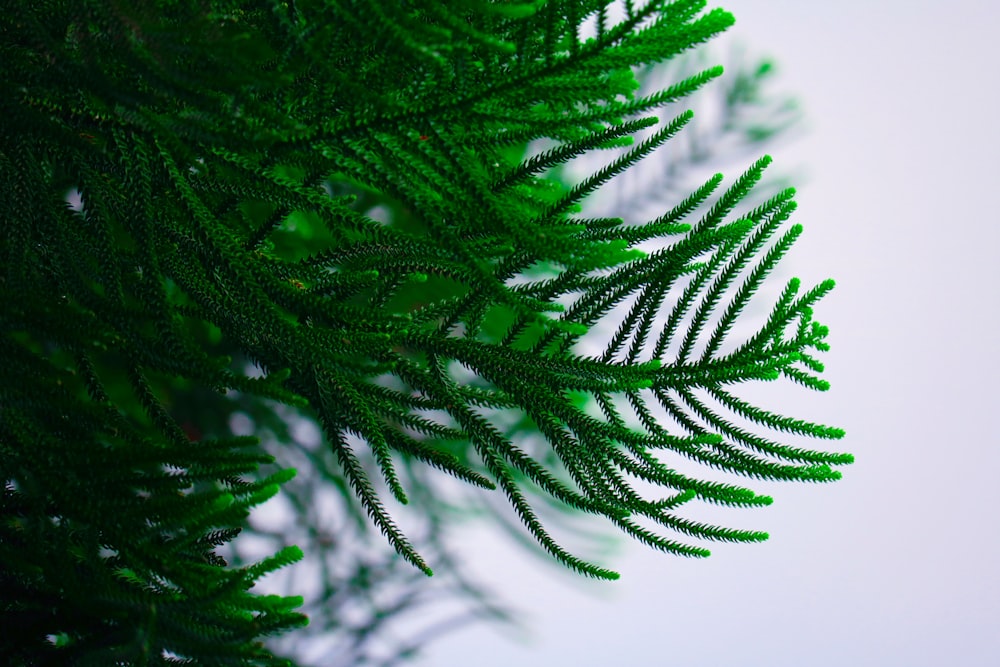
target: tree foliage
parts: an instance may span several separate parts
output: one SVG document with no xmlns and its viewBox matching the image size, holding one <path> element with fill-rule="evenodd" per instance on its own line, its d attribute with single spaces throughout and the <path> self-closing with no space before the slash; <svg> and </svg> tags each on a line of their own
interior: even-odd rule
<svg viewBox="0 0 1000 667">
<path fill-rule="evenodd" d="M 736 396 L 734 386 L 784 378 L 819 391 L 827 329 L 813 319 L 813 305 L 834 286 L 830 280 L 808 289 L 792 278 L 758 331 L 734 345 L 732 328 L 800 232 L 791 188 L 746 206 L 771 159 L 763 156 L 734 181 L 715 175 L 648 221 L 585 216 L 582 203 L 672 139 L 682 135 L 693 114 L 656 115 L 723 74 L 712 66 L 652 91 L 640 91 L 636 69 L 670 60 L 725 30 L 734 19 L 698 0 L 613 4 L 607 0 L 527 2 L 176 0 L 171 2 L 18 0 L 1 16 L 0 253 L 0 478 L 0 638 L 12 664 L 283 664 L 258 639 L 302 625 L 301 598 L 257 595 L 250 589 L 260 577 L 303 557 L 288 544 L 259 562 L 231 567 L 216 551 L 245 525 L 247 514 L 295 475 L 252 437 L 233 435 L 228 418 L 242 400 L 280 417 L 283 405 L 321 425 L 325 453 L 321 474 L 357 503 L 400 555 L 428 575 L 430 564 L 386 508 L 386 495 L 403 504 L 427 488 L 406 488 L 418 463 L 506 497 L 530 535 L 557 560 L 588 576 L 612 580 L 618 574 L 565 549 L 538 517 L 537 497 L 601 517 L 650 547 L 687 557 L 709 555 L 701 540 L 756 542 L 767 534 L 696 522 L 683 516 L 683 505 L 696 500 L 738 508 L 772 502 L 743 485 L 702 479 L 668 465 L 664 453 L 758 480 L 831 481 L 852 457 L 787 444 L 743 429 L 733 415 L 770 430 L 835 440 L 843 431 L 776 414 Z M 552 174 L 594 151 L 612 151 L 608 164 L 568 186 Z M 546 443 L 536 449 L 500 425 L 513 419 Z M 597 354 L 586 353 L 580 343 L 607 329 Z"/>
</svg>

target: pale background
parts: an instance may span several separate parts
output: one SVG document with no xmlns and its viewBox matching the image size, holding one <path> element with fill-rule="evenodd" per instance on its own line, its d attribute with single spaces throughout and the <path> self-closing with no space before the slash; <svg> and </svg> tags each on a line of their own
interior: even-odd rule
<svg viewBox="0 0 1000 667">
<path fill-rule="evenodd" d="M 419 667 L 601 666 L 754 667 L 1000 666 L 1000 562 L 998 413 L 998 262 L 997 161 L 1000 150 L 997 29 L 1000 3 L 986 0 L 805 2 L 801 0 L 718 0 L 738 21 L 726 37 L 774 58 L 781 68 L 780 84 L 804 101 L 808 131 L 800 140 L 772 150 L 777 166 L 807 169 L 794 219 L 806 229 L 781 269 L 811 285 L 833 276 L 839 285 L 817 308 L 817 319 L 830 326 L 832 351 L 823 356 L 830 392 L 793 391 L 770 407 L 789 415 L 844 427 L 848 435 L 833 448 L 854 452 L 857 460 L 833 486 L 755 485 L 776 497 L 771 508 L 727 513 L 721 523 L 768 530 L 772 540 L 761 545 L 717 545 L 708 560 L 682 560 L 632 544 L 608 561 L 623 574 L 616 583 L 586 582 L 531 557 L 487 527 L 465 534 L 461 544 L 473 572 L 521 609 L 526 634 L 478 624 L 437 640 L 413 663 Z"/>
</svg>

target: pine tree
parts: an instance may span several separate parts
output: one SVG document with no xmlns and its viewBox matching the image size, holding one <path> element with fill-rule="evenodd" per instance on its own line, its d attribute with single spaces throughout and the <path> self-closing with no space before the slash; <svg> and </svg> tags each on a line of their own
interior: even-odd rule
<svg viewBox="0 0 1000 667">
<path fill-rule="evenodd" d="M 285 664 L 259 640 L 306 623 L 296 597 L 258 595 L 249 589 L 264 575 L 303 557 L 291 544 L 261 561 L 230 566 L 217 552 L 245 526 L 248 513 L 296 475 L 254 437 L 233 435 L 229 417 L 244 406 L 272 425 L 301 414 L 322 427 L 324 452 L 315 471 L 355 500 L 400 556 L 428 575 L 432 567 L 394 520 L 385 501 L 427 497 L 410 471 L 428 467 L 506 497 L 530 535 L 557 560 L 587 576 L 613 580 L 618 574 L 566 550 L 538 517 L 541 498 L 600 517 L 653 548 L 677 555 L 708 556 L 701 540 L 756 542 L 767 535 L 685 520 L 681 507 L 695 500 L 735 507 L 759 507 L 772 501 L 741 485 L 699 479 L 667 465 L 665 453 L 750 478 L 817 482 L 835 480 L 851 456 L 784 444 L 739 426 L 739 418 L 773 431 L 836 440 L 842 430 L 778 415 L 736 396 L 733 385 L 784 378 L 819 391 L 827 328 L 813 320 L 813 305 L 834 286 L 829 279 L 808 290 L 792 278 L 755 334 L 731 346 L 733 326 L 802 229 L 784 226 L 796 206 L 790 188 L 753 201 L 768 156 L 729 183 L 717 173 L 649 221 L 586 216 L 582 203 L 684 130 L 693 114 L 656 115 L 723 74 L 713 66 L 651 92 L 638 90 L 636 69 L 676 58 L 731 26 L 732 16 L 696 0 L 613 4 L 609 0 L 509 2 L 252 1 L 18 0 L 0 18 L 2 237 L 0 244 L 0 477 L 0 653 L 13 665 Z M 571 161 L 598 151 L 614 151 L 609 164 L 569 186 L 552 176 Z M 596 335 L 603 337 L 598 355 L 580 351 Z M 543 437 L 544 448 L 531 447 L 527 432 Z"/>
</svg>

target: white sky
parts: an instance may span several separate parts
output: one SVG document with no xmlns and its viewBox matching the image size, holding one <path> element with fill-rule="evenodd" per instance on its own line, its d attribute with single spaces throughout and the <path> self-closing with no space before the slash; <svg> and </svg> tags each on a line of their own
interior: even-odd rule
<svg viewBox="0 0 1000 667">
<path fill-rule="evenodd" d="M 833 446 L 854 453 L 857 461 L 834 486 L 754 485 L 776 497 L 771 509 L 727 512 L 720 522 L 770 531 L 772 540 L 762 545 L 716 545 L 710 560 L 680 560 L 632 544 L 610 562 L 623 576 L 618 583 L 587 582 L 531 557 L 484 526 L 462 540 L 473 571 L 520 608 L 531 633 L 526 637 L 481 624 L 429 644 L 417 667 L 601 666 L 878 667 L 992 667 L 1000 663 L 1000 577 L 998 573 L 1000 444 L 996 434 L 998 357 L 997 344 L 999 264 L 996 157 L 999 153 L 996 28 L 1000 4 L 992 1 L 848 0 L 815 3 L 798 0 L 719 0 L 739 22 L 723 41 L 736 39 L 757 53 L 773 56 L 780 68 L 780 86 L 803 100 L 811 131 L 796 143 L 773 151 L 777 167 L 807 167 L 795 217 L 806 231 L 781 268 L 810 286 L 832 276 L 839 285 L 817 308 L 817 319 L 830 326 L 832 351 L 823 357 L 832 389 L 824 395 L 797 389 L 770 406 L 784 414 L 843 427 L 849 436 Z"/>
</svg>

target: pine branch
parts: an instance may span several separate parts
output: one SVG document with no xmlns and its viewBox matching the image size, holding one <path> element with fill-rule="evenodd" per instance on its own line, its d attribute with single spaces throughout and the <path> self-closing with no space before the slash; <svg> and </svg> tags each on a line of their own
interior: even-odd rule
<svg viewBox="0 0 1000 667">
<path fill-rule="evenodd" d="M 335 490 L 363 525 L 374 524 L 403 559 L 430 575 L 422 547 L 397 525 L 373 478 L 402 503 L 444 507 L 418 471 L 427 466 L 505 498 L 537 545 L 574 571 L 609 580 L 618 574 L 571 553 L 555 538 L 538 500 L 600 517 L 652 548 L 684 556 L 708 555 L 694 540 L 757 542 L 767 534 L 698 523 L 682 515 L 693 500 L 739 507 L 766 506 L 771 498 L 671 469 L 661 455 L 674 454 L 739 476 L 796 481 L 834 481 L 852 457 L 784 444 L 741 428 L 728 412 L 772 431 L 830 440 L 843 431 L 781 415 L 738 399 L 731 385 L 782 378 L 821 391 L 827 328 L 812 319 L 832 280 L 803 292 L 793 279 L 755 334 L 729 345 L 753 298 L 803 229 L 782 230 L 796 206 L 788 189 L 747 211 L 771 158 L 764 157 L 720 193 L 721 174 L 671 202 L 652 221 L 582 213 L 590 198 L 684 132 L 694 115 L 686 110 L 654 131 L 650 111 L 684 100 L 723 74 L 719 66 L 687 71 L 658 90 L 643 90 L 636 72 L 696 47 L 732 25 L 732 16 L 699 0 L 625 2 L 623 19 L 612 21 L 611 2 L 387 2 L 182 1 L 173 3 L 17 1 L 0 19 L 0 109 L 9 130 L 0 135 L 0 354 L 0 629 L 0 652 L 26 664 L 283 664 L 257 640 L 302 625 L 301 598 L 251 594 L 254 582 L 306 555 L 283 542 L 258 563 L 232 567 L 215 550 L 234 539 L 252 509 L 285 488 L 305 513 L 304 484 L 271 467 L 290 451 L 290 414 L 318 423 L 325 444 L 306 455 L 309 476 Z M 566 165 L 618 147 L 626 149 L 578 183 L 564 182 Z M 237 417 L 278 438 L 265 442 L 234 434 Z M 753 100 L 752 89 L 730 89 L 732 102 Z M 525 445 L 522 430 L 541 437 L 541 449 Z M 583 346 L 614 324 L 596 351 Z M 331 526 L 312 526 L 312 544 Z"/>
</svg>

